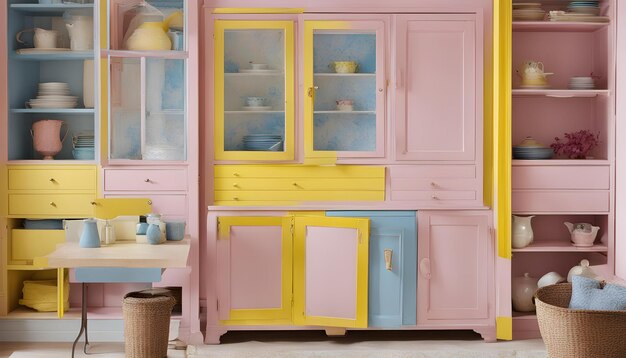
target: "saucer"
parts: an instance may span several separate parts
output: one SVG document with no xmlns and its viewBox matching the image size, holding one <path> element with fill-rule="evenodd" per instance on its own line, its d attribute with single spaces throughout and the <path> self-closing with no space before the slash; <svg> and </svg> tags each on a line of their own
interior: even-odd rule
<svg viewBox="0 0 626 358">
<path fill-rule="evenodd" d="M 271 106 L 245 106 L 244 105 L 243 110 L 250 111 L 267 111 L 271 109 Z"/>
</svg>

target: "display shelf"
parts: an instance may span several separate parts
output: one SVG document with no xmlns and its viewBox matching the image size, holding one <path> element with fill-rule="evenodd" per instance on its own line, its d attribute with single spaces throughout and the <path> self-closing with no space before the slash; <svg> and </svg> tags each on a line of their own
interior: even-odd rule
<svg viewBox="0 0 626 358">
<path fill-rule="evenodd" d="M 49 320 L 47 319 L 57 320 L 58 318 L 57 312 L 40 312 L 21 305 L 7 314 L 7 316 L 0 316 L 0 319 L 40 319 Z M 87 311 L 89 319 L 123 319 L 122 307 L 89 307 Z M 65 311 L 63 319 L 74 319 L 79 320 L 81 317 L 81 311 L 80 307 L 73 307 L 66 311 Z M 181 314 L 174 311 L 171 315 L 171 319 L 181 319 Z"/>
<path fill-rule="evenodd" d="M 224 111 L 225 114 L 276 114 L 276 113 L 280 114 L 284 113 L 284 110 L 260 110 L 256 111 L 248 110 L 234 110 L 232 111 Z"/>
<path fill-rule="evenodd" d="M 136 58 L 147 57 L 163 59 L 184 59 L 188 58 L 188 52 L 186 51 L 164 50 L 166 51 L 141 51 L 119 50 L 101 50 L 101 55 L 105 56 L 129 58 Z"/>
<path fill-rule="evenodd" d="M 535 240 L 533 243 L 526 247 L 519 249 L 513 248 L 512 252 L 608 252 L 608 246 L 604 244 L 597 244 L 590 247 L 577 247 L 568 242 L 554 240 L 550 241 L 541 241 Z"/>
<path fill-rule="evenodd" d="M 9 9 L 27 14 L 30 14 L 40 16 L 59 15 L 69 10 L 76 10 L 93 9 L 94 4 L 11 4 Z"/>
<path fill-rule="evenodd" d="M 37 114 L 65 114 L 69 115 L 74 114 L 78 115 L 81 114 L 94 114 L 95 110 L 92 108 L 58 108 L 36 109 L 14 109 L 16 108 L 10 110 L 11 113 Z"/>
<path fill-rule="evenodd" d="M 226 77 L 242 77 L 246 78 L 252 76 L 274 76 L 272 77 L 280 76 L 284 76 L 284 72 L 276 71 L 274 72 L 260 72 L 252 73 L 254 72 L 244 73 L 239 72 L 235 73 L 224 73 L 225 78 Z"/>
<path fill-rule="evenodd" d="M 70 60 L 79 60 L 94 59 L 95 51 L 40 51 L 36 53 L 20 53 L 14 52 L 11 57 L 18 60 L 29 61 L 47 61 Z"/>
<path fill-rule="evenodd" d="M 371 77 L 375 78 L 377 74 L 373 73 L 315 73 L 314 76 L 317 77 L 339 77 L 343 78 L 348 77 Z"/>
<path fill-rule="evenodd" d="M 593 32 L 603 28 L 605 28 L 610 24 L 607 22 L 577 22 L 555 21 L 513 21 L 513 31 L 524 32 Z"/>
<path fill-rule="evenodd" d="M 335 110 L 332 110 L 328 111 L 314 111 L 314 114 L 332 114 L 341 115 L 346 114 L 350 115 L 350 114 L 354 115 L 361 114 L 376 114 L 376 111 L 343 111 Z"/>
<path fill-rule="evenodd" d="M 610 95 L 610 90 L 606 89 L 577 90 L 566 89 L 512 89 L 512 96 L 543 96 L 557 98 L 566 98 L 585 97 L 608 96 Z"/>
<path fill-rule="evenodd" d="M 512 313 L 513 318 L 519 320 L 536 320 L 536 314 L 533 310 L 533 312 L 521 312 L 513 310 Z"/>
<path fill-rule="evenodd" d="M 512 159 L 512 166 L 578 166 L 605 166 L 610 165 L 610 161 L 601 159 L 538 159 L 534 160 L 530 159 Z"/>
</svg>

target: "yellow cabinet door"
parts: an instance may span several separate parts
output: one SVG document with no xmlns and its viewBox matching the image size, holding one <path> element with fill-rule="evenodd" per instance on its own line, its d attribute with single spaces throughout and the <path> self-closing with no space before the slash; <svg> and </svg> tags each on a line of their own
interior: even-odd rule
<svg viewBox="0 0 626 358">
<path fill-rule="evenodd" d="M 214 72 L 215 76 L 214 140 L 215 160 L 294 160 L 294 131 L 295 106 L 294 73 L 295 64 L 294 49 L 294 21 L 251 21 L 215 20 Z"/>
<path fill-rule="evenodd" d="M 357 218 L 313 217 L 295 217 L 294 255 L 294 324 L 299 325 L 315 325 L 354 328 L 367 328 L 368 302 L 368 265 L 369 219 Z"/>
<path fill-rule="evenodd" d="M 291 325 L 292 277 L 292 242 L 291 227 L 292 219 L 288 217 L 218 217 L 217 266 L 217 286 L 220 323 L 226 325 Z"/>
</svg>

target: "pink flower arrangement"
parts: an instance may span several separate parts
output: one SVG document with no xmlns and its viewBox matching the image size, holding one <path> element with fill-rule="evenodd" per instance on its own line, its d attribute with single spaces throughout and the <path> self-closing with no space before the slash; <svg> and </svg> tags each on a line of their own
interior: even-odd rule
<svg viewBox="0 0 626 358">
<path fill-rule="evenodd" d="M 588 153 L 599 144 L 599 133 L 594 135 L 590 130 L 581 130 L 580 131 L 568 133 L 564 133 L 564 137 L 563 142 L 559 137 L 555 137 L 555 141 L 550 146 L 556 154 L 561 154 L 566 156 L 570 159 L 585 159 Z"/>
</svg>

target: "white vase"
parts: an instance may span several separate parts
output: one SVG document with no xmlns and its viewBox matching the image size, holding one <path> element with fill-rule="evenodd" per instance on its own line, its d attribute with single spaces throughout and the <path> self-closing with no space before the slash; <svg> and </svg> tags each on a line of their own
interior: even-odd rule
<svg viewBox="0 0 626 358">
<path fill-rule="evenodd" d="M 520 312 L 530 312 L 535 311 L 535 305 L 532 299 L 538 287 L 537 279 L 530 277 L 529 273 L 524 273 L 524 276 L 513 278 L 512 285 L 512 294 L 513 310 Z"/>
<path fill-rule="evenodd" d="M 527 246 L 533 242 L 534 236 L 533 230 L 531 224 L 531 220 L 535 215 L 525 217 L 513 215 L 512 226 L 512 248 L 523 248 Z"/>
</svg>

